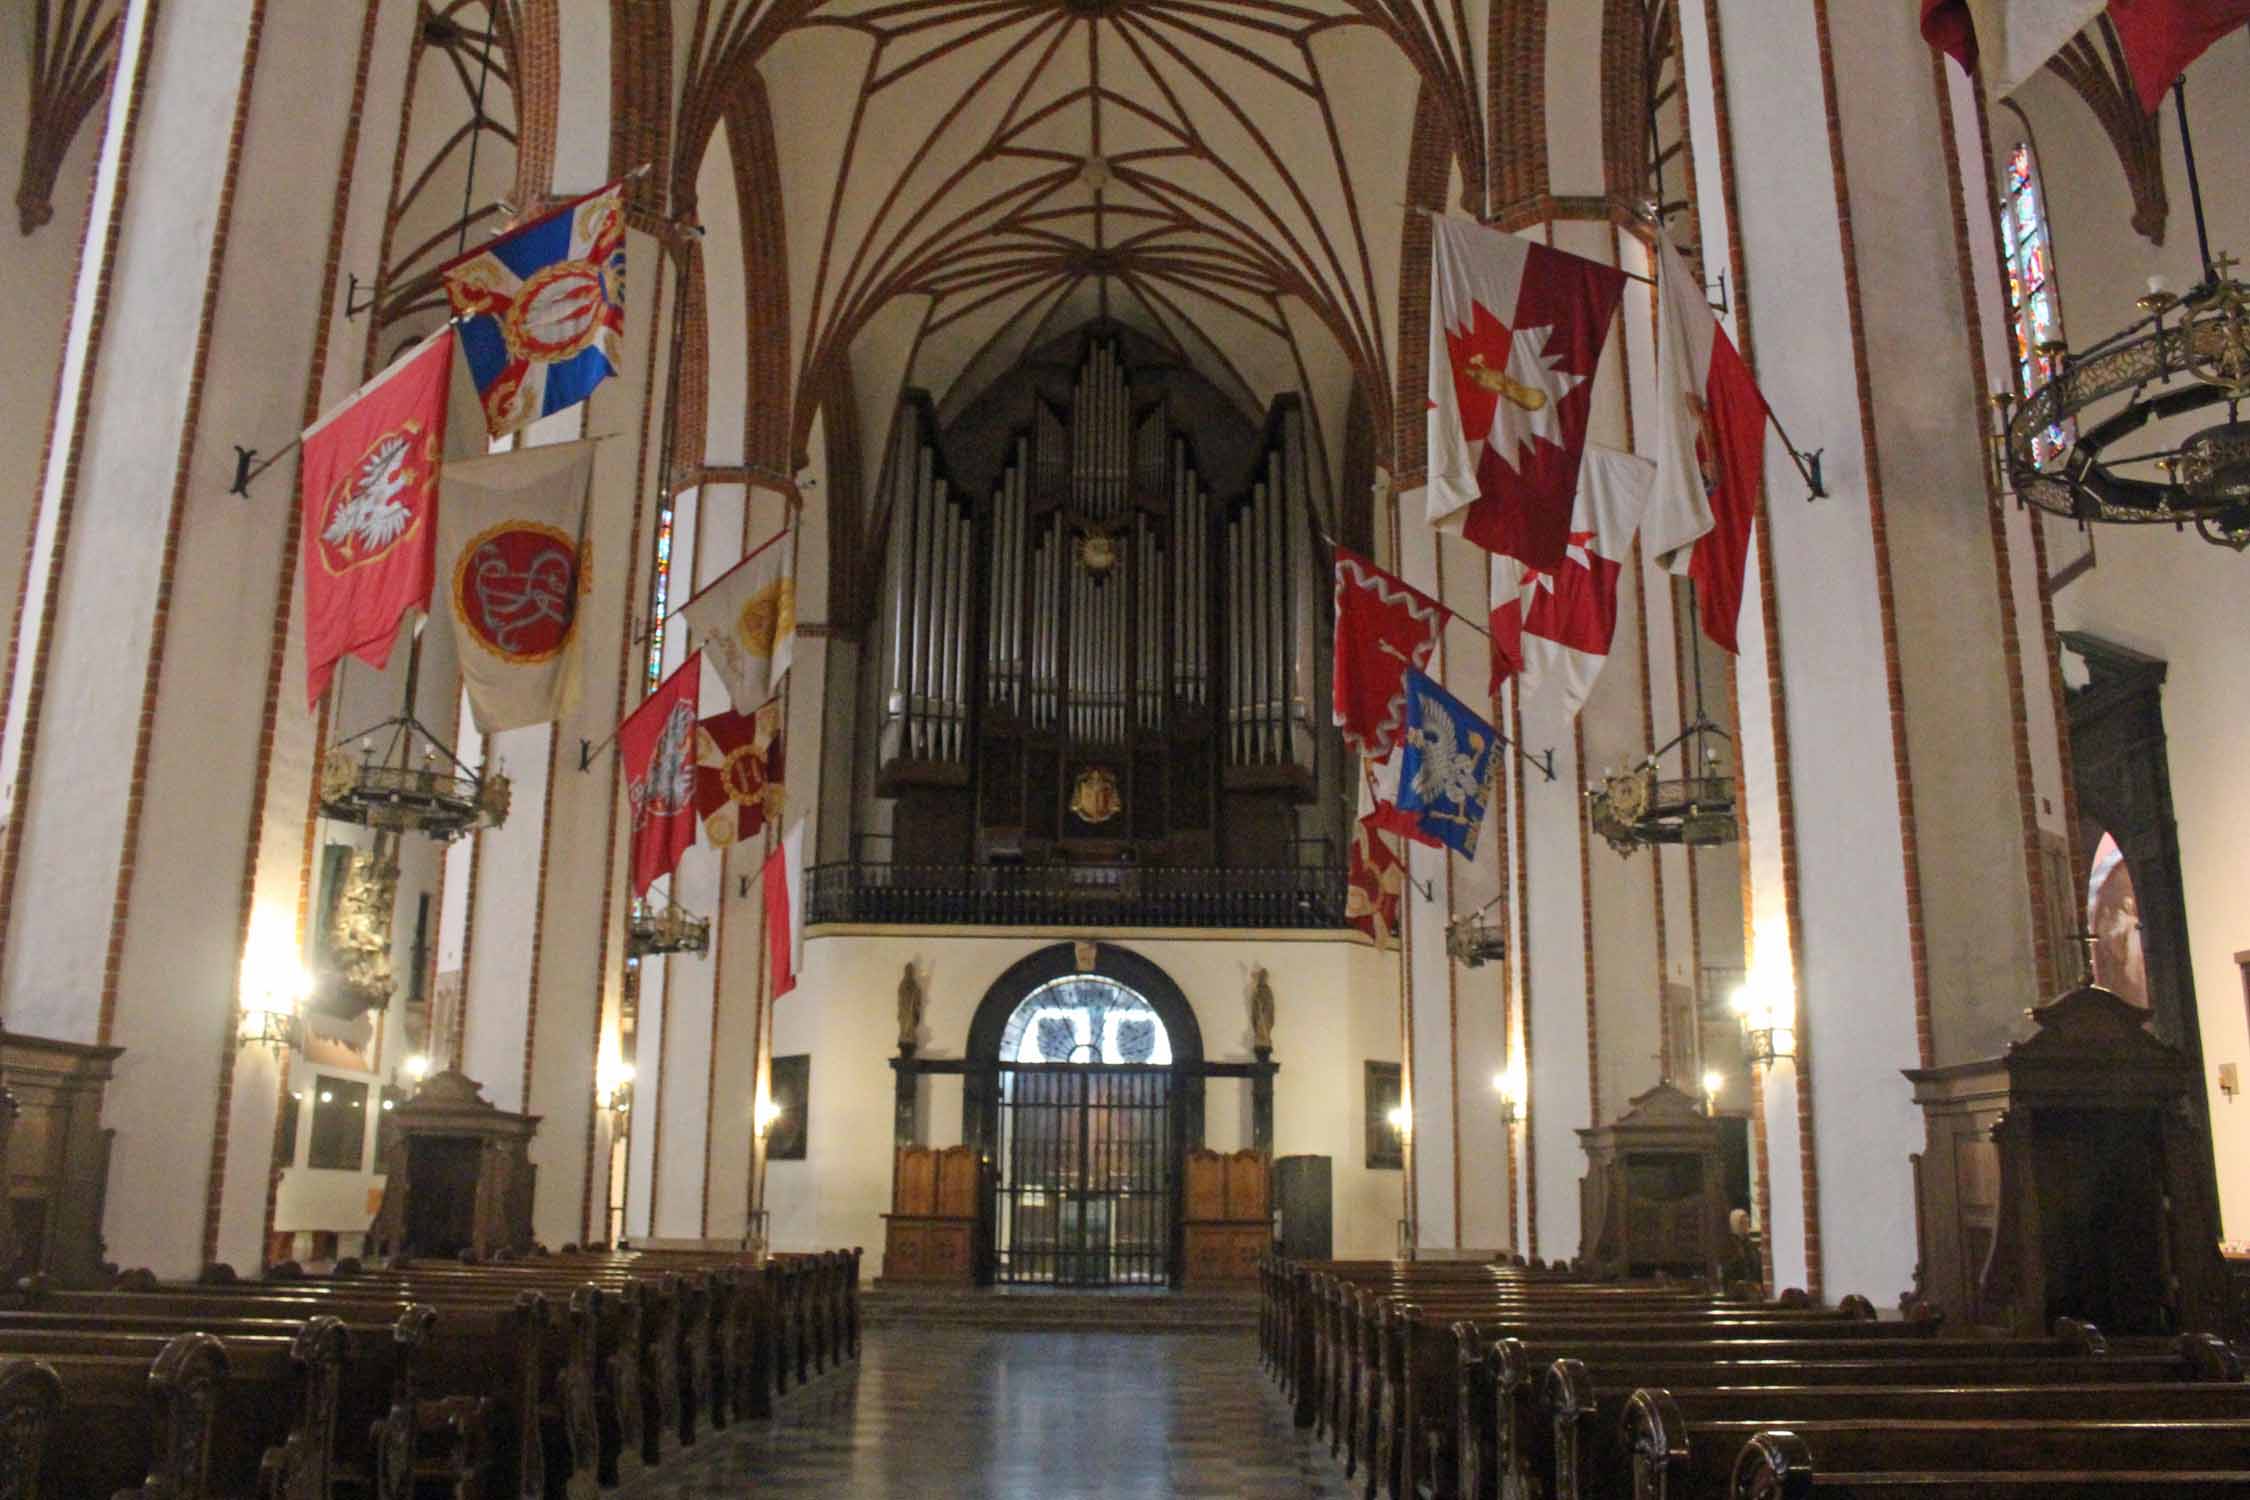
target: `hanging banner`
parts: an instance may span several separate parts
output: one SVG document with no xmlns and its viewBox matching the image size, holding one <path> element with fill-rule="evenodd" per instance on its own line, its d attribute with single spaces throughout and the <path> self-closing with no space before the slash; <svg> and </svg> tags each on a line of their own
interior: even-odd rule
<svg viewBox="0 0 2250 1500">
<path fill-rule="evenodd" d="M 587 440 L 456 461 L 445 465 L 439 533 L 440 570 L 462 674 L 477 726 L 485 734 L 559 719 L 576 707 L 581 677 L 579 603 L 590 586 L 584 543 L 594 444 Z"/>
</svg>

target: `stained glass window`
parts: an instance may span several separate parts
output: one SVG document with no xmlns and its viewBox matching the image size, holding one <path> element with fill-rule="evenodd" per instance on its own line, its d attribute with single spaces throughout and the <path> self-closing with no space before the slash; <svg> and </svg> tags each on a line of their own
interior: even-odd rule
<svg viewBox="0 0 2250 1500">
<path fill-rule="evenodd" d="M 2043 349 L 2064 342 L 2063 324 L 2053 268 L 2052 244 L 2037 166 L 2028 143 L 2019 143 L 2010 154 L 2006 171 L 2006 198 L 2000 221 L 2010 302 L 2010 327 L 2020 395 L 2027 399 L 2043 387 L 2055 372 L 2055 357 Z M 2076 440 L 2075 421 L 2067 420 L 2042 432 L 2034 441 L 2034 457 L 2043 467 L 2065 453 Z"/>
<path fill-rule="evenodd" d="M 656 523 L 655 556 L 651 585 L 649 626 L 647 630 L 646 685 L 651 690 L 661 681 L 669 602 L 673 528 L 675 511 L 673 498 L 668 492 L 661 501 Z"/>
</svg>

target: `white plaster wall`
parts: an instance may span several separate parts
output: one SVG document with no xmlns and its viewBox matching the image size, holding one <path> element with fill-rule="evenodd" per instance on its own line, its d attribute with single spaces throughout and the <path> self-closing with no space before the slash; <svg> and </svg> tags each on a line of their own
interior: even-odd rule
<svg viewBox="0 0 2250 1500">
<path fill-rule="evenodd" d="M 1521 812 L 1525 824 L 1527 888 L 1523 914 L 1525 962 L 1529 992 L 1531 1086 L 1530 1143 L 1538 1184 L 1537 1254 L 1548 1260 L 1575 1258 L 1580 1248 L 1579 1184 L 1586 1163 L 1577 1131 L 1591 1126 L 1591 1085 L 1586 1004 L 1590 983 L 1583 940 L 1580 841 L 1582 795 L 1575 772 L 1573 728 L 1557 697 L 1539 694 L 1523 702 L 1523 745 L 1535 758 L 1552 749 L 1557 776 L 1551 784 L 1535 771 L 1524 776 Z"/>
<path fill-rule="evenodd" d="M 776 1008 L 774 1052 L 812 1054 L 808 1159 L 768 1164 L 767 1196 L 777 1248 L 862 1245 L 878 1260 L 892 1171 L 893 1075 L 885 1060 L 896 1054 L 895 998 L 901 969 L 911 959 L 926 967 L 925 1057 L 960 1057 L 974 1011 L 994 981 L 1014 962 L 1072 933 L 818 928 L 807 936 L 804 979 Z M 1364 1063 L 1396 1059 L 1397 1012 L 1391 959 L 1361 942 L 1293 934 L 1139 934 L 1104 937 L 1156 964 L 1178 983 L 1194 1007 L 1209 1059 L 1249 1060 L 1246 996 L 1251 963 L 1266 965 L 1277 1000 L 1275 1154 L 1320 1154 L 1333 1158 L 1336 1254 L 1344 1257 L 1389 1255 L 1397 1216 L 1397 1174 L 1364 1167 Z M 1221 1148 L 1245 1143 L 1248 1083 L 1215 1079 L 1207 1085 L 1209 1144 Z M 936 1079 L 924 1106 L 925 1135 L 934 1145 L 960 1141 L 959 1080 Z M 1243 1104 L 1230 1107 L 1229 1090 L 1241 1091 Z"/>
<path fill-rule="evenodd" d="M 1839 1291 L 1906 1286 L 1916 1259 L 1908 1156 L 1921 1146 L 1920 1121 L 1897 1069 L 1916 1063 L 1900 825 L 1868 516 L 1868 457 L 1861 444 L 1832 163 L 1823 133 L 1805 128 L 1825 115 L 1812 10 L 1722 0 L 1746 284 L 1755 320 L 1755 357 L 1784 422 L 1801 445 L 1826 448 L 1829 500 L 1805 504 L 1803 484 L 1778 442 L 1768 444 L 1767 482 L 1780 624 L 1779 656 L 1786 688 L 1803 967 L 1791 976 L 1761 889 L 1756 912 L 1753 966 L 1782 996 L 1793 991 L 1810 1047 L 1819 1174 L 1833 1186 L 1820 1211 L 1826 1287 Z M 1768 1144 L 1777 1180 L 1792 1160 L 1776 1134 Z M 1742 683 L 1752 696 L 1765 675 L 1744 662 Z M 1753 804 L 1773 790 L 1759 777 L 1749 787 Z M 1786 1196 L 1776 1188 L 1777 1245 Z"/>
</svg>

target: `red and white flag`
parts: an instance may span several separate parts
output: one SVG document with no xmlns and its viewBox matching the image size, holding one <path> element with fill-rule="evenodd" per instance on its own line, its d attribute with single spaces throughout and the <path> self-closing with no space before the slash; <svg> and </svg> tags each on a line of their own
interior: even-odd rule
<svg viewBox="0 0 2250 1500">
<path fill-rule="evenodd" d="M 1443 605 L 1357 554 L 1338 547 L 1334 570 L 1335 625 L 1332 715 L 1348 746 L 1376 755 L 1397 744 L 1403 724 L 1405 671 L 1410 667 L 1425 668 L 1449 614 Z"/>
<path fill-rule="evenodd" d="M 673 872 L 685 851 L 694 845 L 697 825 L 697 715 L 702 659 L 699 652 L 690 654 L 618 727 L 616 737 L 626 776 L 631 822 L 631 877 L 635 896 L 643 896 L 655 879 Z"/>
<path fill-rule="evenodd" d="M 1508 676 L 1521 673 L 1520 691 L 1529 696 L 1551 680 L 1561 682 L 1566 709 L 1574 715 L 1583 707 L 1609 651 L 1615 630 L 1620 579 L 1632 555 L 1632 540 L 1646 506 L 1656 466 L 1639 457 L 1598 446 L 1588 446 L 1565 560 L 1554 569 L 1531 569 L 1512 558 L 1494 557 L 1491 568 L 1494 692 Z"/>
<path fill-rule="evenodd" d="M 751 715 L 733 710 L 704 719 L 698 729 L 696 760 L 697 806 L 709 841 L 718 848 L 759 835 L 769 818 L 778 819 L 784 803 L 784 757 L 782 739 L 782 700 L 775 696 Z"/>
<path fill-rule="evenodd" d="M 1373 828 L 1396 835 L 1431 848 L 1443 848 L 1443 843 L 1428 831 L 1423 820 L 1411 812 L 1402 811 L 1397 805 L 1403 750 L 1397 750 L 1380 762 L 1366 763 L 1364 802 L 1369 808 L 1362 821 Z"/>
<path fill-rule="evenodd" d="M 1930 44 L 1954 57 L 1966 69 L 1975 69 L 1981 60 L 1983 76 L 1995 95 L 2009 95 L 2035 74 L 2068 43 L 2106 11 L 2144 111 L 2153 113 L 2179 74 L 2222 37 L 2250 22 L 2250 0 L 2013 0 L 1921 0 L 1921 31 Z"/>
<path fill-rule="evenodd" d="M 802 840 L 804 827 L 801 823 L 784 835 L 767 857 L 761 872 L 772 996 L 775 1000 L 794 989 L 802 967 L 804 909 Z"/>
<path fill-rule="evenodd" d="M 1382 947 L 1392 946 L 1398 931 L 1405 876 L 1404 862 L 1369 815 L 1358 819 L 1350 852 L 1346 911 L 1347 921 Z"/>
<path fill-rule="evenodd" d="M 442 460 L 454 339 L 447 328 L 420 343 L 303 434 L 301 469 L 307 704 L 317 704 L 340 658 L 351 654 L 379 669 L 387 659 L 399 620 L 410 608 L 427 610 L 435 573 L 437 479 Z"/>
<path fill-rule="evenodd" d="M 1714 316 L 1699 282 L 1667 237 L 1659 236 L 1658 333 L 1654 435 L 1651 452 L 1657 466 L 1644 524 L 1648 547 L 1660 566 L 1694 580 L 1703 634 L 1729 652 L 1738 652 L 1738 626 L 1750 536 L 1761 489 L 1769 409 L 1745 362 Z"/>
<path fill-rule="evenodd" d="M 1486 549 L 1544 567 L 1561 562 L 1592 402 L 1592 386 L 1626 280 L 1619 270 L 1461 220 L 1437 216 L 1433 221 L 1428 386 L 1428 513 L 1431 523 Z"/>
</svg>

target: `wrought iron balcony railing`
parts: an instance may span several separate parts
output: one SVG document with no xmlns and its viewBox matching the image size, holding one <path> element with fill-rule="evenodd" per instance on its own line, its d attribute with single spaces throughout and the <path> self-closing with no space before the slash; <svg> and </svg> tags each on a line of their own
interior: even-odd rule
<svg viewBox="0 0 2250 1500">
<path fill-rule="evenodd" d="M 810 922 L 1084 927 L 1097 926 L 1320 929 L 1345 927 L 1346 872 L 1339 868 L 1189 868 L 1142 866 L 933 866 L 859 862 L 818 866 L 808 872 Z"/>
</svg>

